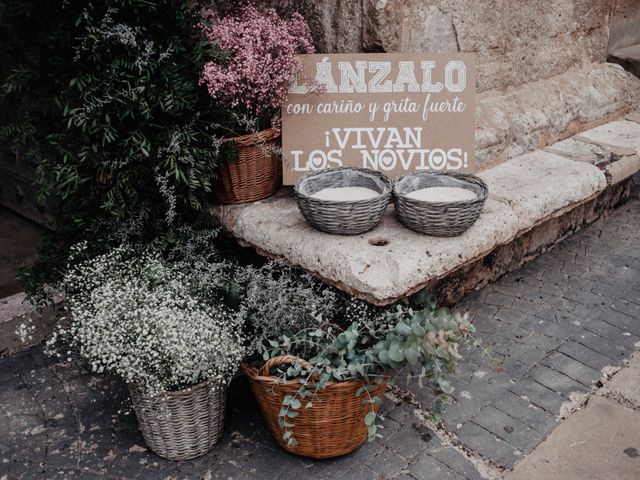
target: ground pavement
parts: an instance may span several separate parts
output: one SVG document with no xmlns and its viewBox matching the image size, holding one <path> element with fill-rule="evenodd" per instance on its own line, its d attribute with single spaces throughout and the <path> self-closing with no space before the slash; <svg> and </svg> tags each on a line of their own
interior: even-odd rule
<svg viewBox="0 0 640 480">
<path fill-rule="evenodd" d="M 0 360 L 0 479 L 144 478 L 155 479 L 395 479 L 402 480 L 499 478 L 525 457 L 509 479 L 517 480 L 532 457 L 549 464 L 553 459 L 537 451 L 527 457 L 558 425 L 559 417 L 568 416 L 557 431 L 610 396 L 591 400 L 584 411 L 573 414 L 595 389 L 607 388 L 607 379 L 634 351 L 640 336 L 640 200 L 632 200 L 511 275 L 469 296 L 458 308 L 470 309 L 481 346 L 468 345 L 454 380 L 456 402 L 447 411 L 443 425 L 435 425 L 428 420 L 429 395 L 412 384 L 399 383 L 389 390 L 383 409 L 387 412 L 383 440 L 367 444 L 349 456 L 333 460 L 314 461 L 289 455 L 278 448 L 262 421 L 244 380 L 234 382 L 230 394 L 226 430 L 223 439 L 209 454 L 195 460 L 177 463 L 164 460 L 147 451 L 134 417 L 125 413 L 126 388 L 118 381 L 92 375 L 44 356 L 39 346 Z M 637 460 L 639 445 L 626 445 L 626 456 Z M 547 441 L 557 441 L 554 432 Z"/>
</svg>

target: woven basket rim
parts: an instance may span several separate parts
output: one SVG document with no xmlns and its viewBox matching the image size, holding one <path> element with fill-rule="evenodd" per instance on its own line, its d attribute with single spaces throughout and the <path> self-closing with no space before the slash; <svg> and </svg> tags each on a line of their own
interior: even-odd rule
<svg viewBox="0 0 640 480">
<path fill-rule="evenodd" d="M 272 375 L 266 376 L 259 375 L 259 368 L 253 367 L 244 361 L 241 365 L 241 369 L 245 372 L 245 374 L 255 381 L 277 385 L 284 385 L 289 386 L 303 383 L 300 379 L 283 380 L 279 377 L 273 376 Z M 357 385 L 368 383 L 363 380 L 355 380 L 351 379 L 342 381 L 330 380 L 325 383 L 326 387 L 339 388 L 351 388 L 355 384 L 359 384 Z M 380 376 L 385 381 L 387 381 L 389 376 L 388 373 Z"/>
<path fill-rule="evenodd" d="M 418 205 L 442 207 L 451 206 L 472 205 L 485 202 L 489 194 L 488 187 L 485 181 L 479 177 L 475 175 L 467 173 L 449 172 L 414 172 L 402 175 L 396 178 L 393 184 L 393 195 L 405 201 Z M 397 185 L 402 179 L 413 176 L 418 176 L 422 177 L 429 176 L 437 177 L 438 176 L 455 178 L 464 181 L 473 180 L 467 183 L 474 183 L 480 187 L 481 193 L 477 195 L 475 199 L 467 200 L 463 200 L 452 202 L 434 202 L 408 197 L 408 195 L 397 190 Z"/>
<path fill-rule="evenodd" d="M 390 197 L 393 190 L 393 184 L 385 175 L 378 171 L 360 167 L 337 167 L 333 168 L 329 168 L 314 172 L 309 173 L 297 179 L 294 188 L 295 195 L 313 202 L 319 205 L 327 206 L 334 205 L 358 205 L 370 203 L 373 201 L 377 201 L 382 197 Z M 299 187 L 302 182 L 307 180 L 312 177 L 336 171 L 345 171 L 348 170 L 369 174 L 381 179 L 385 185 L 384 190 L 376 197 L 358 200 L 353 200 L 341 201 L 321 199 L 300 192 Z"/>
<path fill-rule="evenodd" d="M 191 387 L 188 387 L 180 390 L 168 391 L 158 395 L 158 397 L 162 397 L 164 395 L 174 398 L 179 398 L 179 397 L 192 394 L 192 392 L 207 388 L 212 385 L 216 385 L 225 388 L 229 382 L 222 380 L 217 380 L 210 378 L 199 383 Z M 127 383 L 127 386 L 131 389 L 133 389 L 143 396 L 149 397 L 151 396 L 146 393 L 138 386 L 137 382 L 132 381 Z"/>
<path fill-rule="evenodd" d="M 280 136 L 280 133 L 276 131 L 272 128 L 268 128 L 258 132 L 256 132 L 234 137 L 223 138 L 223 142 L 226 143 L 232 142 L 241 145 L 245 145 L 260 144 Z"/>
</svg>

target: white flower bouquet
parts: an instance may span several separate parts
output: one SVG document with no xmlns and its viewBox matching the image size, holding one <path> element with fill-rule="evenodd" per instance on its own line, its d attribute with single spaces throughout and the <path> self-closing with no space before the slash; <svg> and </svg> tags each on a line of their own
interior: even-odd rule
<svg viewBox="0 0 640 480">
<path fill-rule="evenodd" d="M 178 446 L 165 444 L 179 437 L 179 431 L 166 435 L 166 421 L 177 421 L 177 430 L 194 431 L 184 427 L 184 420 L 208 426 L 213 424 L 199 416 L 208 412 L 222 417 L 227 383 L 237 370 L 244 352 L 239 321 L 232 311 L 212 295 L 202 295 L 202 282 L 197 268 L 185 269 L 185 264 L 170 264 L 154 253 L 135 255 L 124 247 L 74 265 L 65 276 L 63 285 L 70 316 L 48 341 L 48 348 L 59 355 L 61 342 L 68 353 L 77 352 L 94 372 L 110 372 L 120 377 L 129 384 L 135 409 L 147 442 L 160 455 L 175 459 L 190 458 L 197 455 Z M 202 412 L 183 412 L 185 399 L 174 403 L 180 408 L 172 410 L 172 399 L 176 394 L 185 395 L 192 391 L 203 399 Z M 203 444 L 196 454 L 205 454 L 222 433 L 222 421 L 218 421 L 217 432 L 205 431 Z M 158 440 L 156 431 L 161 430 L 166 438 Z M 81 246 L 73 254 L 82 255 Z M 207 387 L 202 394 L 203 382 Z"/>
</svg>

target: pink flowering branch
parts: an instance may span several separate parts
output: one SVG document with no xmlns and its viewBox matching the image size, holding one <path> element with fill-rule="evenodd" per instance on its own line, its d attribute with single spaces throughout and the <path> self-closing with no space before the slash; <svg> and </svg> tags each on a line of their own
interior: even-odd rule
<svg viewBox="0 0 640 480">
<path fill-rule="evenodd" d="M 234 14 L 222 17 L 214 12 L 207 12 L 206 17 L 208 25 L 202 27 L 208 40 L 215 43 L 229 55 L 225 62 L 210 61 L 205 64 L 200 82 L 206 86 L 211 97 L 227 108 L 244 112 L 250 115 L 261 116 L 273 116 L 282 106 L 291 80 L 300 72 L 302 65 L 297 55 L 303 53 L 313 53 L 314 49 L 309 28 L 301 15 L 295 13 L 288 19 L 281 18 L 272 8 L 261 10 L 250 4 Z"/>
</svg>

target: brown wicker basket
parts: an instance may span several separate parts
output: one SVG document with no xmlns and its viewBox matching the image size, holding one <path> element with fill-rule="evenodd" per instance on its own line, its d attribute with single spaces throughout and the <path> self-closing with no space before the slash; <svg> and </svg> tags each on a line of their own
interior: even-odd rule
<svg viewBox="0 0 640 480">
<path fill-rule="evenodd" d="M 223 432 L 224 418 L 227 390 L 227 385 L 207 381 L 188 389 L 168 393 L 166 397 L 148 397 L 134 384 L 129 385 L 130 394 L 139 425 L 148 446 L 159 456 L 176 461 L 191 459 L 206 454 L 219 439 Z"/>
<path fill-rule="evenodd" d="M 283 428 L 278 425 L 279 414 L 285 395 L 296 395 L 301 385 L 299 380 L 284 381 L 280 378 L 269 375 L 271 368 L 281 364 L 301 363 L 307 368 L 311 368 L 308 363 L 294 356 L 281 356 L 269 360 L 259 370 L 246 364 L 242 365 L 266 423 L 275 439 L 282 448 L 294 454 L 318 459 L 331 458 L 347 454 L 358 448 L 367 440 L 368 431 L 363 419 L 372 408 L 377 413 L 379 406 L 363 402 L 362 394 L 356 397 L 357 390 L 364 384 L 358 381 L 328 382 L 325 389 L 318 391 L 312 401 L 313 406 L 307 410 L 304 406 L 298 410 L 299 414 L 292 422 L 296 425 L 291 428 L 294 437 L 298 443 L 294 446 L 289 445 L 283 438 Z M 382 398 L 387 384 L 387 381 L 375 386 L 370 395 Z"/>
<path fill-rule="evenodd" d="M 217 202 L 225 204 L 235 204 L 256 201 L 266 198 L 277 192 L 281 185 L 282 179 L 282 163 L 277 154 L 279 136 L 271 128 L 258 133 L 225 139 L 224 142 L 234 142 L 239 149 L 238 158 L 226 162 L 219 167 L 217 180 L 214 185 L 214 198 Z"/>
</svg>

